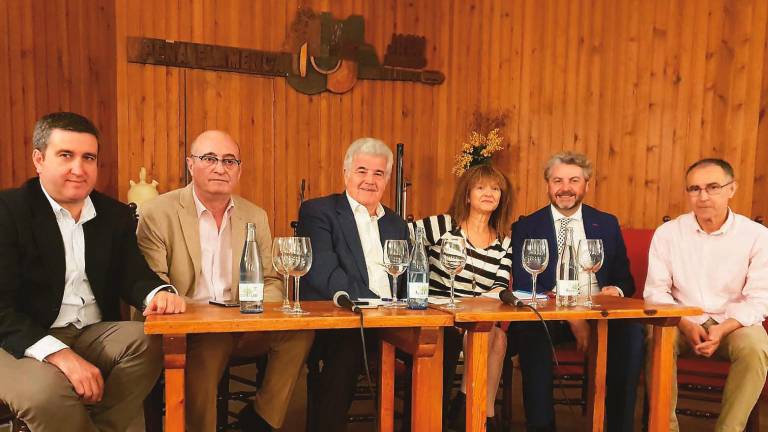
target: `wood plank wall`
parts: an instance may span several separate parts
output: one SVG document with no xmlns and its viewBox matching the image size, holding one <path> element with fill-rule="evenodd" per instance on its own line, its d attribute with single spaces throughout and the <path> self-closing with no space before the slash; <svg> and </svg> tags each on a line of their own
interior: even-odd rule
<svg viewBox="0 0 768 432">
<path fill-rule="evenodd" d="M 468 0 L 370 1 L 162 0 L 138 3 L 125 0 L 0 0 L 0 155 L 0 185 L 6 188 L 33 174 L 29 157 L 31 126 L 38 115 L 56 109 L 80 110 L 95 119 L 108 138 L 118 137 L 118 146 L 102 148 L 102 187 L 125 198 L 128 182 L 144 164 L 165 191 L 184 184 L 183 159 L 189 142 L 199 131 L 215 127 L 229 130 L 243 145 L 246 163 L 241 193 L 267 209 L 276 233 L 287 233 L 288 221 L 296 217 L 299 179 L 307 178 L 309 198 L 342 190 L 341 161 L 345 147 L 356 137 L 370 135 L 406 144 L 406 176 L 414 183 L 409 196 L 409 212 L 419 217 L 445 210 L 453 190 L 452 159 L 468 132 L 473 111 L 508 112 L 507 148 L 495 162 L 509 174 L 515 189 L 515 215 L 528 213 L 546 203 L 540 169 L 548 155 L 565 148 L 584 151 L 596 162 L 596 175 L 588 201 L 618 215 L 624 226 L 655 227 L 663 214 L 676 215 L 685 210 L 682 170 L 691 162 L 703 156 L 722 156 L 734 163 L 741 184 L 733 208 L 750 216 L 768 216 L 768 119 L 767 1 L 763 0 Z M 359 82 L 349 94 L 307 97 L 294 91 L 281 79 L 130 64 L 125 63 L 125 35 L 145 36 L 273 50 L 284 49 L 285 32 L 299 7 L 332 12 L 338 17 L 361 13 L 366 19 L 366 37 L 382 57 L 393 32 L 423 34 L 428 40 L 428 67 L 446 72 L 445 84 L 435 87 L 407 83 Z"/>
<path fill-rule="evenodd" d="M 120 193 L 141 164 L 148 165 L 166 189 L 183 185 L 184 169 L 176 157 L 197 133 L 212 126 L 229 130 L 247 150 L 242 193 L 267 209 L 277 232 L 286 233 L 288 221 L 296 216 L 299 179 L 308 179 L 308 196 L 315 197 L 342 190 L 341 161 L 345 147 L 357 136 L 373 135 L 391 144 L 406 142 L 406 177 L 413 181 L 408 210 L 418 217 L 445 210 L 453 190 L 452 160 L 467 133 L 473 111 L 508 112 L 507 150 L 496 159 L 515 185 L 515 215 L 529 213 L 546 203 L 540 167 L 551 153 L 569 148 L 585 152 L 595 161 L 597 174 L 588 201 L 618 215 L 624 226 L 655 227 L 664 215 L 685 212 L 682 172 L 689 163 L 703 156 L 723 156 L 733 163 L 742 182 L 733 207 L 746 215 L 765 214 L 766 173 L 768 133 L 760 119 L 768 98 L 765 50 L 768 3 L 762 0 L 486 1 L 303 1 L 271 2 L 192 0 L 163 1 L 137 8 L 122 0 L 118 2 L 118 84 L 130 95 L 120 103 Z M 383 55 L 392 32 L 424 34 L 428 42 L 428 66 L 446 72 L 446 84 L 436 87 L 407 83 L 359 82 L 349 94 L 306 96 L 296 93 L 281 79 L 126 64 L 120 41 L 127 34 L 273 50 L 283 49 L 287 28 L 299 7 L 330 11 L 340 18 L 356 12 L 366 18 L 366 38 Z"/>
<path fill-rule="evenodd" d="M 0 188 L 15 187 L 36 173 L 31 159 L 31 139 L 34 123 L 41 116 L 52 111 L 74 111 L 86 115 L 97 125 L 102 135 L 99 159 L 100 172 L 98 184 L 99 189 L 113 195 L 117 195 L 117 142 L 115 42 L 115 5 L 113 0 L 0 0 Z"/>
</svg>

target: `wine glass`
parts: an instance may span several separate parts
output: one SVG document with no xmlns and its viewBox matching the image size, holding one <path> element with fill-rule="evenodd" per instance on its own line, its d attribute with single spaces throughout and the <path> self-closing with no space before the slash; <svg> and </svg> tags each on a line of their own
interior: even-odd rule
<svg viewBox="0 0 768 432">
<path fill-rule="evenodd" d="M 307 237 L 287 237 L 285 245 L 282 255 L 283 259 L 283 263 L 289 275 L 294 276 L 294 305 L 289 314 L 294 315 L 303 315 L 308 313 L 301 308 L 300 301 L 300 277 L 306 274 L 312 266 L 312 252 L 310 239 Z"/>
<path fill-rule="evenodd" d="M 592 292 L 591 288 L 593 275 L 601 268 L 604 258 L 604 254 L 603 243 L 601 239 L 583 239 L 579 241 L 577 252 L 577 261 L 582 269 L 588 273 L 588 281 L 587 288 L 588 292 L 586 300 L 580 305 L 587 307 L 594 307 L 599 305 L 592 302 Z"/>
<path fill-rule="evenodd" d="M 449 309 L 460 309 L 456 304 L 460 302 L 454 298 L 454 294 L 455 276 L 460 273 L 463 269 L 467 259 L 466 248 L 466 244 L 463 237 L 451 236 L 443 239 L 441 244 L 440 261 L 441 265 L 450 276 L 451 280 L 450 295 L 450 301 L 445 307 Z"/>
<path fill-rule="evenodd" d="M 534 308 L 538 306 L 536 295 L 536 289 L 537 275 L 545 270 L 548 264 L 549 255 L 548 250 L 548 243 L 546 239 L 525 239 L 523 244 L 522 253 L 522 266 L 532 276 L 532 291 L 531 298 L 527 304 Z"/>
<path fill-rule="evenodd" d="M 398 291 L 397 284 L 398 278 L 407 268 L 410 262 L 410 254 L 409 245 L 407 240 L 385 240 L 383 255 L 384 266 L 387 272 L 392 278 L 392 302 L 386 307 L 401 308 L 406 306 L 405 302 L 398 300 Z"/>
<path fill-rule="evenodd" d="M 290 279 L 289 274 L 283 262 L 283 249 L 286 242 L 286 237 L 277 237 L 273 239 L 272 254 L 272 265 L 276 272 L 283 276 L 284 284 L 284 293 L 282 306 L 274 310 L 287 313 L 291 311 L 292 307 L 289 299 Z"/>
</svg>

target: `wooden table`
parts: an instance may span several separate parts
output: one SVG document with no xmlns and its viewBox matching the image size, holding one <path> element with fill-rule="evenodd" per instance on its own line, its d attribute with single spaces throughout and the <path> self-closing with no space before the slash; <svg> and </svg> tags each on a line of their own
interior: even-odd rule
<svg viewBox="0 0 768 432">
<path fill-rule="evenodd" d="M 360 328 L 360 316 L 336 307 L 329 301 L 304 301 L 301 306 L 310 314 L 301 316 L 292 316 L 275 311 L 280 303 L 265 303 L 265 312 L 260 314 L 241 314 L 237 308 L 227 308 L 202 304 L 189 304 L 186 313 L 177 315 L 153 315 L 147 318 L 144 328 L 146 334 L 160 334 L 163 338 L 166 413 L 165 428 L 167 432 L 184 432 L 184 369 L 186 365 L 186 338 L 188 334 L 209 333 L 298 330 L 343 329 Z M 379 410 L 379 431 L 393 431 L 395 347 L 413 355 L 411 429 L 415 431 L 441 431 L 443 333 L 441 327 L 453 325 L 453 315 L 432 309 L 420 311 L 404 309 L 364 309 L 363 318 L 365 328 L 378 328 L 380 337 Z"/>
<path fill-rule="evenodd" d="M 671 389 L 671 371 L 673 359 L 673 343 L 675 327 L 682 316 L 694 316 L 703 313 L 699 308 L 678 306 L 646 304 L 643 300 L 601 296 L 595 296 L 595 303 L 602 305 L 591 309 L 581 307 L 557 309 L 552 298 L 537 309 L 545 320 L 588 319 L 591 325 L 590 339 L 590 351 L 588 355 L 588 372 L 591 377 L 587 406 L 591 416 L 592 431 L 602 431 L 605 411 L 605 390 L 608 319 L 634 319 L 653 326 L 652 366 L 649 400 L 650 405 L 649 432 L 667 432 L 669 428 Z M 465 369 L 467 388 L 467 402 L 466 407 L 467 431 L 484 431 L 486 419 L 488 334 L 495 321 L 535 321 L 539 319 L 529 308 L 517 308 L 489 298 L 462 299 L 461 309 L 453 311 L 455 324 L 468 330 L 466 351 Z M 439 307 L 432 306 L 439 310 L 450 311 Z"/>
</svg>

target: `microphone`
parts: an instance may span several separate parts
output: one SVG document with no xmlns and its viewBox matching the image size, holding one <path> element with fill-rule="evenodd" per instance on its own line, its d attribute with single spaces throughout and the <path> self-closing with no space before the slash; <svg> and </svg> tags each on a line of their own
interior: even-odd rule
<svg viewBox="0 0 768 432">
<path fill-rule="evenodd" d="M 518 307 L 524 307 L 525 303 L 514 295 L 510 289 L 505 289 L 500 292 L 499 296 L 500 300 L 506 304 L 512 305 Z"/>
<path fill-rule="evenodd" d="M 333 297 L 333 302 L 335 306 L 342 308 L 347 309 L 355 313 L 360 313 L 361 309 L 356 305 L 353 302 L 350 298 L 347 292 L 343 291 L 337 291 Z"/>
</svg>

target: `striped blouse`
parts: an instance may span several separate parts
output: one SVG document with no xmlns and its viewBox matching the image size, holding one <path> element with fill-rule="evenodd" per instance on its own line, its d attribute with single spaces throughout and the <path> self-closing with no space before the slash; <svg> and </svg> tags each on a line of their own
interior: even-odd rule
<svg viewBox="0 0 768 432">
<path fill-rule="evenodd" d="M 512 260 L 511 238 L 507 236 L 501 240 L 497 239 L 485 249 L 476 248 L 467 240 L 467 262 L 464 268 L 455 278 L 455 296 L 460 297 L 467 297 L 476 296 L 496 288 L 507 288 L 509 284 Z M 414 239 L 417 226 L 423 227 L 425 232 L 425 239 L 430 269 L 430 296 L 446 297 L 450 296 L 450 275 L 444 271 L 440 263 L 440 250 L 443 237 L 450 234 L 463 236 L 466 240 L 465 232 L 461 231 L 459 226 L 454 226 L 450 215 L 442 214 L 433 216 L 409 223 L 409 228 Z"/>
</svg>

